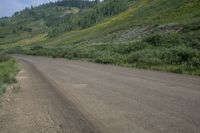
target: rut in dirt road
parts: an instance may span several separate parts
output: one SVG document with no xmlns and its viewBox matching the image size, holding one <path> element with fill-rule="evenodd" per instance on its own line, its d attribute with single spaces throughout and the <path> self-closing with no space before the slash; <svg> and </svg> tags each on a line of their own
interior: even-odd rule
<svg viewBox="0 0 200 133">
<path fill-rule="evenodd" d="M 59 93 L 54 85 L 46 78 L 32 65 L 28 62 L 24 61 L 22 63 L 23 68 L 23 72 L 19 74 L 19 78 L 21 85 L 20 92 L 16 94 L 12 98 L 11 102 L 6 104 L 11 104 L 9 107 L 5 105 L 6 109 L 2 115 L 0 115 L 0 133 L 27 133 L 31 132 L 34 133 L 38 132 L 51 133 L 82 133 L 98 133 L 99 131 L 93 124 L 89 122 L 77 108 L 69 101 L 63 97 L 62 93 Z"/>
<path fill-rule="evenodd" d="M 23 73 L 19 74 L 20 82 L 22 87 L 19 92 L 13 95 L 10 102 L 4 105 L 3 113 L 0 113 L 0 132 L 12 132 L 14 131 L 18 133 L 35 132 L 49 133 L 53 132 L 78 133 L 93 133 L 97 132 L 108 133 L 170 133 L 200 133 L 200 78 L 198 77 L 161 72 L 132 69 L 77 61 L 68 61 L 64 59 L 54 59 L 43 57 L 39 57 L 16 55 L 16 57 L 23 65 Z"/>
</svg>

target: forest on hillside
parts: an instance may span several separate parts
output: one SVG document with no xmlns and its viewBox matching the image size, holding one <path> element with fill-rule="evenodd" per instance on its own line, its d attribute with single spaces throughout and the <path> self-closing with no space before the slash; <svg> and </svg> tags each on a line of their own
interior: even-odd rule
<svg viewBox="0 0 200 133">
<path fill-rule="evenodd" d="M 92 1 L 88 0 L 64 0 L 62 1 L 52 2 L 36 7 L 31 6 L 30 8 L 25 8 L 24 10 L 13 13 L 15 14 L 10 18 L 1 18 L 0 21 L 0 26 L 3 26 L 8 34 L 16 34 L 24 32 L 27 32 L 35 34 L 36 33 L 48 32 L 49 37 L 54 37 L 68 31 L 80 29 L 84 29 L 93 25 L 101 21 L 103 18 L 111 16 L 119 13 L 127 9 L 127 4 L 126 0 L 125 1 L 117 0 L 105 0 L 102 4 L 98 4 L 99 0 Z M 36 28 L 29 24 L 34 22 L 36 22 L 40 23 L 41 28 Z M 0 35 L 1 37 L 4 35 Z"/>
</svg>

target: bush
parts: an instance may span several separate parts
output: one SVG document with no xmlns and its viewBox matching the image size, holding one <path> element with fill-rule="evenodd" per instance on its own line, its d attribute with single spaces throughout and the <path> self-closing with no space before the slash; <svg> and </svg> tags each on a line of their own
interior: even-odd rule
<svg viewBox="0 0 200 133">
<path fill-rule="evenodd" d="M 6 92 L 6 86 L 4 84 L 0 83 L 0 96 L 4 93 Z"/>
<path fill-rule="evenodd" d="M 16 75 L 18 70 L 18 66 L 16 64 L 15 60 L 14 60 L 10 58 L 10 59 L 6 61 L 0 62 L 0 95 L 2 95 L 6 90 L 7 85 L 11 84 L 16 82 L 15 75 Z"/>
<path fill-rule="evenodd" d="M 96 63 L 107 64 L 115 64 L 115 59 L 111 56 L 106 56 L 108 57 L 102 56 L 101 57 L 97 57 L 95 60 Z"/>
<path fill-rule="evenodd" d="M 144 39 L 144 41 L 154 46 L 160 46 L 163 41 L 163 40 L 161 35 L 153 35 L 151 36 L 150 36 Z"/>
<path fill-rule="evenodd" d="M 132 52 L 141 50 L 147 47 L 149 45 L 147 43 L 143 42 L 132 42 L 134 43 L 122 44 L 114 46 L 112 46 L 114 47 L 110 49 L 115 49 L 113 51 L 117 53 L 124 54 L 130 54 Z"/>
<path fill-rule="evenodd" d="M 194 57 L 190 60 L 189 64 L 195 67 L 200 68 L 200 58 Z"/>
<path fill-rule="evenodd" d="M 134 64 L 138 64 L 147 66 L 158 65 L 162 64 L 162 62 L 160 58 L 161 52 L 157 50 L 147 49 L 139 51 L 136 52 L 133 52 L 128 55 L 128 63 Z"/>
<path fill-rule="evenodd" d="M 10 58 L 8 55 L 1 53 L 0 54 L 0 63 L 3 62 L 8 61 Z"/>
<path fill-rule="evenodd" d="M 162 58 L 165 63 L 174 64 L 189 64 L 190 61 L 191 63 L 192 58 L 195 58 L 193 57 L 197 58 L 196 60 L 200 58 L 200 52 L 197 50 L 186 47 L 174 47 L 167 49 L 164 51 L 163 52 L 163 58 Z"/>
<path fill-rule="evenodd" d="M 29 49 L 34 51 L 35 50 L 40 50 L 44 48 L 41 46 L 40 46 L 36 45 L 38 46 L 33 46 Z"/>
</svg>

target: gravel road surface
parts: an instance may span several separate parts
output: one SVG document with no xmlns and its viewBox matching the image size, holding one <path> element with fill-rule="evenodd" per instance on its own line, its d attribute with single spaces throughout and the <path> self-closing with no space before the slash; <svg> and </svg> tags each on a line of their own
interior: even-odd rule
<svg viewBox="0 0 200 133">
<path fill-rule="evenodd" d="M 22 69 L 18 76 L 20 87 L 18 92 L 9 93 L 9 89 L 5 95 L 0 110 L 0 133 L 98 133 L 100 132 L 105 133 L 200 133 L 200 77 L 183 75 L 161 72 L 133 69 L 119 67 L 78 61 L 70 61 L 63 59 L 55 59 L 44 57 L 39 57 L 16 55 L 22 67 Z"/>
</svg>

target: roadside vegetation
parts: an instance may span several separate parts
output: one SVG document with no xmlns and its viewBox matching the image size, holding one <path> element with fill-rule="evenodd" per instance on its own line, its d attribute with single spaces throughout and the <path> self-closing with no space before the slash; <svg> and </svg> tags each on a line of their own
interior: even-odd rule
<svg viewBox="0 0 200 133">
<path fill-rule="evenodd" d="M 14 59 L 11 58 L 11 57 L 4 54 L 0 53 L 0 97 L 4 92 L 5 94 L 6 89 L 8 86 L 9 85 L 13 83 L 16 83 L 16 81 L 15 77 L 19 69 L 19 67 Z"/>
<path fill-rule="evenodd" d="M 20 53 L 37 56 L 38 55 L 49 56 L 55 58 L 78 59 L 90 61 L 98 63 L 107 64 L 112 64 L 116 65 L 146 69 L 160 70 L 165 71 L 177 73 L 181 73 L 195 75 L 200 75 L 200 29 L 197 33 L 196 28 L 200 24 L 191 24 L 191 27 L 187 25 L 178 34 L 173 33 L 169 34 L 152 34 L 143 38 L 143 39 L 135 41 L 116 43 L 110 43 L 112 42 L 104 43 L 81 44 L 77 45 L 68 45 L 65 47 L 50 48 L 39 45 L 23 48 L 19 47 L 13 50 L 7 52 L 14 53 Z M 187 35 L 189 31 L 190 35 Z"/>
<path fill-rule="evenodd" d="M 94 1 L 72 1 L 68 0 L 66 1 L 56 2 L 25 10 L 11 17 L 12 23 L 8 22 L 8 27 L 4 22 L 9 20 L 5 18 L 0 21 L 4 26 L 0 26 L 5 33 L 7 33 L 6 37 L 2 33 L 0 40 L 0 49 L 6 52 L 33 55 L 38 55 L 49 56 L 55 58 L 77 59 L 106 64 L 111 64 L 123 66 L 157 70 L 195 75 L 200 75 L 200 9 L 200 0 L 161 0 L 163 1 L 157 0 L 152 1 L 144 0 L 105 0 L 104 2 Z M 37 29 L 32 28 L 32 31 L 24 32 L 24 28 L 15 32 L 7 32 L 6 28 L 16 27 L 16 22 L 23 27 L 32 27 L 36 25 Z M 22 19 L 26 15 L 26 20 Z M 47 16 L 43 15 L 47 12 Z"/>
</svg>

